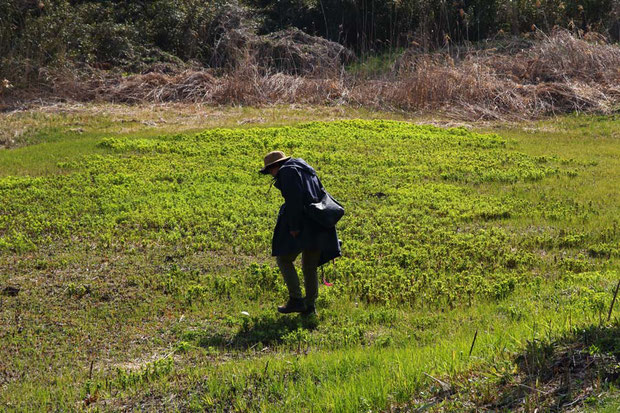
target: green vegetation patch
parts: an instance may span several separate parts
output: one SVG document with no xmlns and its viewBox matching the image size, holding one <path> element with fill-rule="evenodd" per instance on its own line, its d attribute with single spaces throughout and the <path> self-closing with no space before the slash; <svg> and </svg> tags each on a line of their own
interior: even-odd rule
<svg viewBox="0 0 620 413">
<path fill-rule="evenodd" d="M 292 127 L 208 130 L 200 133 L 98 138 L 92 152 L 61 161 L 57 173 L 0 177 L 0 284 L 17 288 L 3 293 L 0 359 L 10 360 L 3 368 L 6 385 L 0 401 L 17 409 L 61 410 L 89 406 L 202 409 L 256 410 L 276 402 L 276 410 L 356 410 L 384 408 L 393 402 L 405 403 L 431 380 L 423 374 L 456 374 L 494 358 L 504 361 L 531 336 L 528 328 L 544 315 L 543 335 L 585 322 L 602 322 L 611 301 L 620 243 L 614 195 L 591 199 L 587 184 L 597 174 L 618 175 L 613 149 L 601 149 L 601 156 L 560 156 L 553 151 L 524 150 L 523 141 L 465 130 L 413 125 L 405 122 L 355 120 L 305 123 Z M 258 174 L 264 154 L 278 148 L 315 166 L 328 190 L 346 206 L 346 213 L 338 227 L 344 255 L 324 268 L 323 277 L 334 285 L 320 289 L 318 319 L 279 316 L 274 309 L 287 294 L 269 250 L 272 230 L 282 198 L 267 177 Z M 467 355 L 476 330 L 481 332 L 474 359 Z M 614 190 L 596 181 L 594 190 Z M 331 396 L 315 395 L 317 386 Z M 36 144 L 19 151 L 38 150 Z"/>
<path fill-rule="evenodd" d="M 218 129 L 191 135 L 168 135 L 147 139 L 105 138 L 97 145 L 108 150 L 108 154 L 88 156 L 60 164 L 65 173 L 46 177 L 7 177 L 0 180 L 0 250 L 10 253 L 24 253 L 45 245 L 126 251 L 129 244 L 138 250 L 154 247 L 180 249 L 189 253 L 200 251 L 267 257 L 275 212 L 281 200 L 276 190 L 265 196 L 269 182 L 256 171 L 263 153 L 278 148 L 315 164 L 329 189 L 347 206 L 347 214 L 340 227 L 345 252 L 334 268 L 328 267 L 328 275 L 344 293 L 371 302 L 453 303 L 458 298 L 479 296 L 503 297 L 520 283 L 531 281 L 531 270 L 544 265 L 544 259 L 519 245 L 520 237 L 502 229 L 498 222 L 525 216 L 547 216 L 547 208 L 510 195 L 509 185 L 575 175 L 586 164 L 553 157 L 533 157 L 511 149 L 515 145 L 496 135 L 481 135 L 462 129 L 445 129 L 388 121 L 357 121 L 310 123 L 294 127 L 243 130 Z M 590 246 L 590 256 L 611 255 L 615 247 L 599 243 Z M 579 247 L 587 241 L 583 235 L 560 240 L 561 247 Z M 480 193 L 488 186 L 503 186 L 509 190 L 492 195 Z M 566 261 L 569 268 L 589 269 L 589 263 Z M 577 214 L 584 216 L 593 213 L 586 207 Z M 189 298 L 203 294 L 194 289 Z M 561 209 L 554 208 L 554 214 L 565 215 Z"/>
</svg>

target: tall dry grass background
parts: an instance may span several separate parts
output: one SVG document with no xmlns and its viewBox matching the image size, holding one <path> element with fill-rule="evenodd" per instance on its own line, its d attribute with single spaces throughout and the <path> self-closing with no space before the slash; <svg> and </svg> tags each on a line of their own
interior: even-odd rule
<svg viewBox="0 0 620 413">
<path fill-rule="evenodd" d="M 581 36 L 560 29 L 549 36 L 541 34 L 538 40 L 515 52 L 493 49 L 460 48 L 457 53 L 448 49 L 432 53 L 405 51 L 388 70 L 371 75 L 344 70 L 341 56 L 332 54 L 333 64 L 322 64 L 296 74 L 290 70 L 280 71 L 261 65 L 253 50 L 244 50 L 243 62 L 227 73 L 216 73 L 207 69 L 190 69 L 169 73 L 154 71 L 144 74 L 125 76 L 109 71 L 90 69 L 81 73 L 74 71 L 41 71 L 42 84 L 46 85 L 44 95 L 63 100 L 137 103 L 146 102 L 197 102 L 216 105 L 250 105 L 255 106 L 292 103 L 330 105 L 346 104 L 384 110 L 400 110 L 412 112 L 440 111 L 449 116 L 480 119 L 522 119 L 572 111 L 610 113 L 620 108 L 620 47 L 607 43 L 603 37 L 592 33 Z M 13 101 L 23 102 L 33 91 L 21 90 L 19 96 L 13 95 Z M 291 49 L 285 53 L 303 55 L 303 51 Z M 40 87 L 35 94 L 41 95 Z"/>
</svg>

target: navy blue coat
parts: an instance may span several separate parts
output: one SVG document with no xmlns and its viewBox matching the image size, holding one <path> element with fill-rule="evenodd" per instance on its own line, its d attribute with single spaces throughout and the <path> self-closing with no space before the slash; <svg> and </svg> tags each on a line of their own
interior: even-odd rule
<svg viewBox="0 0 620 413">
<path fill-rule="evenodd" d="M 318 201 L 323 193 L 314 169 L 301 158 L 291 158 L 282 164 L 275 178 L 274 186 L 280 190 L 285 200 L 280 209 L 272 240 L 272 256 L 287 255 L 300 252 L 307 249 L 320 250 L 321 255 L 319 266 L 341 255 L 339 239 L 335 228 L 324 228 L 306 215 L 304 211 L 304 205 Z M 290 231 L 301 231 L 297 237 L 291 236 Z"/>
</svg>

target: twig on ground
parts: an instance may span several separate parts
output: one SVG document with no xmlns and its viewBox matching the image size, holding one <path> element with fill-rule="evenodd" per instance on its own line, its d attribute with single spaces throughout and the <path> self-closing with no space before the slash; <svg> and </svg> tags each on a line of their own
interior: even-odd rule
<svg viewBox="0 0 620 413">
<path fill-rule="evenodd" d="M 443 390 L 446 391 L 450 389 L 451 388 L 450 384 L 445 382 L 430 375 L 425 372 L 423 372 L 424 375 L 432 379 L 441 385 Z"/>
<path fill-rule="evenodd" d="M 549 395 L 549 392 L 545 392 L 540 390 L 526 385 L 521 383 L 519 383 L 519 386 L 526 388 L 530 390 L 535 391 L 541 394 L 545 395 Z"/>
<path fill-rule="evenodd" d="M 478 332 L 477 328 L 473 339 L 472 342 L 469 353 L 468 357 L 471 357 L 472 351 L 473 351 L 477 336 Z"/>
<path fill-rule="evenodd" d="M 620 288 L 620 280 L 619 280 L 615 290 L 614 294 L 609 310 L 607 319 L 608 323 L 610 319 L 612 314 L 613 309 L 617 296 L 618 292 Z"/>
</svg>

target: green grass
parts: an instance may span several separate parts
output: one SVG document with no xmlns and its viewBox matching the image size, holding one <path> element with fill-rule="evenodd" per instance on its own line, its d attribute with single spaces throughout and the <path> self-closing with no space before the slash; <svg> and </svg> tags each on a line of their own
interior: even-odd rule
<svg viewBox="0 0 620 413">
<path fill-rule="evenodd" d="M 463 376 L 478 384 L 480 376 L 509 377 L 514 374 L 516 356 L 538 340 L 550 340 L 586 326 L 603 326 L 618 276 L 620 198 L 616 183 L 620 181 L 620 118 L 575 116 L 522 125 L 486 125 L 482 134 L 461 128 L 449 129 L 383 120 L 312 122 L 291 126 L 195 130 L 191 124 L 180 134 L 162 127 L 124 131 L 95 116 L 85 118 L 83 132 L 65 135 L 68 125 L 51 116 L 49 125 L 22 142 L 28 145 L 0 152 L 0 285 L 20 286 L 17 297 L 2 296 L 0 365 L 4 380 L 0 404 L 15 410 L 121 409 L 164 410 L 364 411 L 426 405 L 438 392 L 436 379 L 455 384 Z M 321 287 L 316 320 L 279 315 L 273 310 L 287 295 L 270 253 L 270 236 L 281 199 L 275 190 L 266 195 L 270 180 L 257 174 L 264 153 L 276 148 L 305 159 L 318 170 L 324 184 L 347 208 L 338 233 L 344 241 L 343 257 L 324 270 L 333 287 Z M 495 380 L 474 403 L 481 410 L 493 397 Z M 286 116 L 271 108 L 275 124 L 286 124 Z M 221 116 L 237 124 L 239 114 Z M 477 340 L 470 357 L 469 352 L 476 330 Z"/>
<path fill-rule="evenodd" d="M 610 413 L 614 413 L 620 410 L 620 392 L 616 389 L 611 396 L 602 395 L 600 397 L 589 400 L 589 406 L 583 410 L 587 412 Z"/>
<path fill-rule="evenodd" d="M 399 49 L 391 51 L 378 55 L 369 55 L 361 57 L 359 61 L 353 63 L 347 66 L 347 72 L 351 74 L 362 78 L 367 77 L 379 76 L 389 72 L 397 59 L 401 56 L 404 50 L 402 49 Z"/>
<path fill-rule="evenodd" d="M 263 108 L 241 107 L 212 107 L 195 104 L 172 104 L 133 106 L 109 104 L 83 104 L 56 109 L 31 110 L 0 115 L 0 149 L 3 142 L 15 150 L 9 151 L 0 151 L 0 176 L 15 175 L 38 175 L 58 172 L 57 162 L 96 152 L 96 144 L 100 138 L 108 136 L 124 136 L 137 138 L 185 132 L 195 132 L 214 127 L 230 127 L 246 129 L 251 127 L 284 126 L 306 121 L 363 118 L 373 119 L 378 118 L 405 119 L 404 114 L 370 111 L 363 108 L 314 106 L 275 106 Z M 35 144 L 37 148 L 19 149 L 26 146 Z"/>
</svg>

